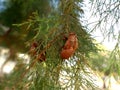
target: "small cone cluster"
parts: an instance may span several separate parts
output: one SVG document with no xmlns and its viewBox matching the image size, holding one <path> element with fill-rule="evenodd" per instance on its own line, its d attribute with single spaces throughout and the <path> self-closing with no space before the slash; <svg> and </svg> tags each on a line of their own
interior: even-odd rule
<svg viewBox="0 0 120 90">
<path fill-rule="evenodd" d="M 77 35 L 74 33 L 69 33 L 68 39 L 67 40 L 63 48 L 62 49 L 61 54 L 60 52 L 60 57 L 63 59 L 67 59 L 73 55 L 78 47 L 78 42 Z"/>
<path fill-rule="evenodd" d="M 40 54 L 40 52 L 38 55 L 37 51 L 38 43 L 37 42 L 33 42 L 30 49 L 30 53 L 32 56 L 36 56 L 37 60 L 41 62 L 46 60 L 46 53 L 44 53 Z"/>
<path fill-rule="evenodd" d="M 31 45 L 30 50 L 30 54 L 34 56 L 34 54 L 35 56 L 37 52 L 36 48 L 38 47 L 38 43 L 37 42 L 33 42 Z"/>
</svg>

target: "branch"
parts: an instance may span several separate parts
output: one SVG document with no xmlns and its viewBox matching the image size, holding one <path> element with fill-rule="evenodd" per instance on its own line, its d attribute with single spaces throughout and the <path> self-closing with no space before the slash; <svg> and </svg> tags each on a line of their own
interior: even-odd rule
<svg viewBox="0 0 120 90">
<path fill-rule="evenodd" d="M 39 55 L 41 56 L 42 54 L 46 52 L 46 50 L 50 48 L 53 43 L 56 42 L 59 36 L 63 35 L 63 33 L 61 33 L 58 35 L 46 45 L 46 47 L 41 51 Z M 26 70 L 21 76 L 22 79 L 30 69 L 35 66 L 35 65 L 38 60 L 37 58 L 33 60 L 33 61 L 30 65 L 28 69 L 26 69 Z"/>
</svg>

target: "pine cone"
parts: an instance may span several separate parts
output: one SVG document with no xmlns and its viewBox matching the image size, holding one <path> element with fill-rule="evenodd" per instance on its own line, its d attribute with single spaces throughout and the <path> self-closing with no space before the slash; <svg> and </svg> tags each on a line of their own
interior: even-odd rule
<svg viewBox="0 0 120 90">
<path fill-rule="evenodd" d="M 67 59 L 73 55 L 74 51 L 72 47 L 69 49 L 64 49 L 62 50 L 60 55 L 62 59 Z"/>
<path fill-rule="evenodd" d="M 30 53 L 31 55 L 35 55 L 37 53 L 36 49 L 38 45 L 38 43 L 37 42 L 33 42 L 30 48 Z"/>
<path fill-rule="evenodd" d="M 37 58 L 40 62 L 42 62 L 46 60 L 46 51 L 45 53 L 39 54 Z"/>
<path fill-rule="evenodd" d="M 64 49 L 70 49 L 68 48 L 73 47 L 74 50 L 75 48 L 75 51 L 78 47 L 78 41 L 77 37 L 75 33 L 70 33 L 68 37 L 68 39 L 65 44 L 64 47 Z"/>
<path fill-rule="evenodd" d="M 66 42 L 62 50 L 60 55 L 62 59 L 67 59 L 72 56 L 75 52 L 75 51 L 78 47 L 78 41 L 77 37 L 75 33 L 70 33 Z"/>
</svg>

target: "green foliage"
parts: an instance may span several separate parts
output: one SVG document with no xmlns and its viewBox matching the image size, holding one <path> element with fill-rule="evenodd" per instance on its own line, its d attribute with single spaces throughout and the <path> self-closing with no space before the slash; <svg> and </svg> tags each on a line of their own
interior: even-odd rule
<svg viewBox="0 0 120 90">
<path fill-rule="evenodd" d="M 91 53 L 90 56 L 90 61 L 89 62 L 91 66 L 92 64 L 92 68 L 93 70 L 102 72 L 106 70 L 107 70 L 108 66 L 106 65 L 109 65 L 110 62 L 109 57 L 110 51 L 108 54 L 108 51 L 102 51 L 98 53 Z"/>
<path fill-rule="evenodd" d="M 3 24 L 12 27 L 12 32 L 11 32 L 4 37 L 3 42 L 8 41 L 6 45 L 7 45 L 17 52 L 21 52 L 21 50 L 28 51 L 29 57 L 30 55 L 30 59 L 29 63 L 18 62 L 20 60 L 16 58 L 17 65 L 16 66 L 14 72 L 5 78 L 5 81 L 1 81 L 5 84 L 0 84 L 4 89 L 6 83 L 9 88 L 11 88 L 21 90 L 27 90 L 25 89 L 34 90 L 62 90 L 72 88 L 76 90 L 80 90 L 82 89 L 86 90 L 90 89 L 94 89 L 95 84 L 93 82 L 92 71 L 90 68 L 91 65 L 93 70 L 104 71 L 105 71 L 107 75 L 111 72 L 116 72 L 119 68 L 119 62 L 117 54 L 119 54 L 119 50 L 117 48 L 118 52 L 118 53 L 113 52 L 114 54 L 115 55 L 111 55 L 110 61 L 108 57 L 104 58 L 105 55 L 102 55 L 98 53 L 95 53 L 100 49 L 97 49 L 97 44 L 93 43 L 94 39 L 91 36 L 81 24 L 80 17 L 82 17 L 84 13 L 80 5 L 81 5 L 82 0 L 60 0 L 57 8 L 55 9 L 52 7 L 49 0 L 29 0 L 29 2 L 22 0 L 21 1 L 15 0 L 11 0 L 10 6 L 6 9 L 6 11 L 1 14 L 2 19 L 1 19 Z M 68 60 L 62 60 L 60 56 L 60 53 L 65 42 L 64 38 L 68 36 L 70 32 L 73 32 L 77 34 L 78 41 L 79 45 L 79 47 L 73 56 Z M 38 44 L 37 48 L 34 49 L 38 52 L 36 52 L 33 56 L 30 52 L 30 49 L 33 42 L 37 42 Z M 46 60 L 42 62 L 40 61 L 39 60 L 38 56 L 43 54 L 41 53 L 45 53 L 45 56 Z M 13 28 L 13 24 L 15 25 L 14 30 Z M 25 41 L 26 43 L 28 48 L 26 48 Z M 19 41 L 21 43 L 18 43 L 18 39 Z M 18 46 L 22 46 L 20 47 L 18 49 Z M 112 61 L 116 59 L 114 62 Z"/>
<path fill-rule="evenodd" d="M 38 11 L 40 17 L 45 16 L 47 16 L 50 11 L 51 8 L 49 4 L 49 0 L 39 0 L 33 1 L 35 0 L 30 0 L 25 2 L 24 0 L 10 0 L 5 3 L 7 3 L 6 6 L 7 7 L 4 11 L 0 13 L 0 20 L 1 20 L 0 22 L 1 24 L 6 26 L 9 27 L 7 31 L 7 29 L 4 30 L 4 29 L 0 31 L 1 35 L 0 36 L 0 45 L 11 49 L 11 48 L 17 52 L 14 53 L 21 52 L 25 52 L 29 49 L 25 47 L 27 46 L 26 45 L 25 42 L 29 40 L 34 34 L 33 33 L 35 32 L 31 31 L 29 33 L 26 29 L 25 31 L 26 26 L 22 27 L 15 27 L 14 24 L 22 23 L 23 22 L 27 20 L 32 14 L 32 12 L 37 11 L 38 9 L 39 13 Z M 37 4 L 41 4 L 40 6 Z M 45 12 L 43 11 L 46 10 Z M 49 11 L 48 9 L 49 7 Z"/>
<path fill-rule="evenodd" d="M 22 80 L 16 86 L 20 88 L 21 89 L 25 89 L 27 85 L 27 87 L 32 90 L 36 90 L 40 89 L 45 90 L 53 90 L 66 89 L 70 88 L 79 89 L 84 88 L 84 90 L 87 90 L 87 88 L 95 88 L 92 86 L 94 86 L 93 82 L 89 74 L 91 73 L 85 69 L 89 68 L 86 58 L 90 52 L 92 52 L 96 51 L 96 47 L 92 39 L 80 23 L 79 19 L 80 15 L 79 13 L 83 12 L 78 3 L 81 1 L 77 0 L 74 0 L 76 1 L 71 0 L 67 1 L 68 0 L 61 0 L 59 3 L 60 7 L 59 8 L 60 11 L 59 15 L 56 11 L 56 14 L 51 13 L 50 12 L 48 16 L 42 16 L 41 18 L 37 12 L 33 13 L 32 17 L 29 18 L 28 21 L 22 23 L 17 25 L 17 26 L 26 27 L 26 30 L 29 30 L 28 37 L 30 33 L 32 36 L 27 43 L 28 43 L 28 46 L 32 45 L 30 44 L 37 41 L 39 45 L 36 49 L 37 50 L 36 55 L 32 56 L 31 57 L 30 63 L 22 75 Z M 79 49 L 76 51 L 75 55 L 68 60 L 62 60 L 60 57 L 60 53 L 65 42 L 64 38 L 66 35 L 67 37 L 70 32 L 75 32 L 77 35 L 79 42 Z M 46 61 L 44 62 L 39 62 L 38 56 L 39 54 L 41 55 L 42 53 L 46 53 Z M 64 87 L 61 84 L 59 80 L 59 79 L 65 76 L 65 80 L 67 80 L 67 81 Z M 61 72 L 64 72 L 68 74 L 66 75 L 63 73 Z M 88 76 L 88 79 L 84 77 L 85 74 L 87 78 Z M 67 77 L 69 78 L 71 79 L 67 79 Z"/>
</svg>

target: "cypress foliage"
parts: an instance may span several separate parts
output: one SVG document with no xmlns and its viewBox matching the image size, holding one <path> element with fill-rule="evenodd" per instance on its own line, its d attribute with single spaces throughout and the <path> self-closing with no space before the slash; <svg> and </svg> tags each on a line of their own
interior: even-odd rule
<svg viewBox="0 0 120 90">
<path fill-rule="evenodd" d="M 18 26 L 24 25 L 28 25 L 27 29 L 30 30 L 34 31 L 34 35 L 28 43 L 28 45 L 30 45 L 36 42 L 38 43 L 38 45 L 35 49 L 35 55 L 31 56 L 30 64 L 29 66 L 27 65 L 28 68 L 23 72 L 22 77 L 23 78 L 20 83 L 15 86 L 20 87 L 21 83 L 23 84 L 20 89 L 25 89 L 27 85 L 29 89 L 33 90 L 33 89 L 37 90 L 41 89 L 42 90 L 52 90 L 67 89 L 72 88 L 76 90 L 78 90 L 82 89 L 87 90 L 87 88 L 94 88 L 93 85 L 94 85 L 91 77 L 90 76 L 90 71 L 86 70 L 89 68 L 87 61 L 88 54 L 92 51 L 96 51 L 96 48 L 94 43 L 93 45 L 92 39 L 81 24 L 80 17 L 81 14 L 82 16 L 83 11 L 80 6 L 80 4 L 81 0 L 60 0 L 59 2 L 59 6 L 58 8 L 59 12 L 49 13 L 49 15 L 47 16 L 40 17 L 38 13 L 37 12 L 33 13 L 33 17 L 31 17 L 28 21 L 21 24 Z M 69 58 L 69 60 L 62 60 L 60 56 L 60 53 L 65 42 L 64 38 L 68 36 L 70 32 L 72 32 L 76 33 L 78 38 L 79 48 L 72 57 Z M 43 54 L 45 55 L 45 60 L 41 62 L 40 59 L 41 59 Z M 86 75 L 89 78 L 85 78 Z"/>
<path fill-rule="evenodd" d="M 47 13 L 37 11 L 32 14 L 27 21 L 24 22 L 15 26 L 21 26 L 21 29 L 26 28 L 27 33 L 26 34 L 26 38 L 29 40 L 26 42 L 29 49 L 28 54 L 29 54 L 31 58 L 29 63 L 27 64 L 26 64 L 22 62 L 18 59 L 16 67 L 14 71 L 10 76 L 6 77 L 10 82 L 5 82 L 10 85 L 9 87 L 14 89 L 23 90 L 29 89 L 30 90 L 57 90 L 72 89 L 79 90 L 83 89 L 86 90 L 95 88 L 94 85 L 91 75 L 92 72 L 90 71 L 88 61 L 89 54 L 90 52 L 94 52 L 98 51 L 90 35 L 81 24 L 80 18 L 81 16 L 84 12 L 79 4 L 83 1 L 79 0 L 60 0 L 58 4 L 58 8 L 56 8 L 56 11 L 50 11 L 50 12 L 46 14 Z M 73 31 L 76 35 L 77 33 L 78 43 L 78 48 L 74 55 L 67 60 L 62 60 L 60 56 L 60 53 L 66 41 L 66 39 L 65 38 Z"/>
</svg>

